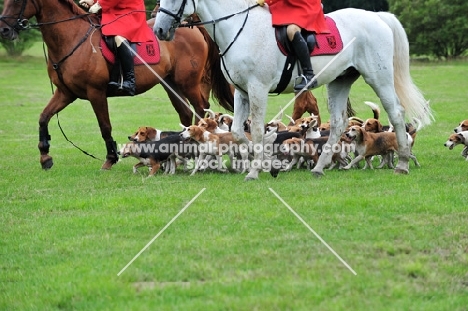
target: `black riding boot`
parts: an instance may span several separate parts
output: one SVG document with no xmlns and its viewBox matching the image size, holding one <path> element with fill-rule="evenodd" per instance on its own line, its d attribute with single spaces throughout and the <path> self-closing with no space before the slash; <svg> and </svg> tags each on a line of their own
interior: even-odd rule
<svg viewBox="0 0 468 311">
<path fill-rule="evenodd" d="M 294 89 L 296 92 L 300 91 L 304 88 L 311 89 L 317 87 L 318 84 L 316 80 L 309 84 L 309 83 L 315 76 L 313 71 L 309 53 L 309 50 L 306 42 L 299 31 L 295 33 L 295 34 L 291 42 L 296 56 L 301 64 L 303 74 L 297 77 L 295 81 Z"/>
<path fill-rule="evenodd" d="M 117 88 L 127 93 L 131 96 L 135 95 L 136 86 L 135 85 L 135 78 L 134 69 L 133 54 L 131 50 L 130 45 L 128 41 L 124 41 L 117 49 L 117 56 L 120 62 L 122 70 L 123 79 L 122 83 L 114 82 L 110 82 L 109 86 L 113 88 Z"/>
</svg>

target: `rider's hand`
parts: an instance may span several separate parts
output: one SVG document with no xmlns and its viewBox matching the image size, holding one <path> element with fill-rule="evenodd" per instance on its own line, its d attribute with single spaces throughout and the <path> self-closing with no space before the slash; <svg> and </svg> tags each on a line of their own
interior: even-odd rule
<svg viewBox="0 0 468 311">
<path fill-rule="evenodd" d="M 89 12 L 92 13 L 96 13 L 100 11 L 101 9 L 101 4 L 100 6 L 99 2 L 96 2 L 95 4 L 90 7 Z"/>
<path fill-rule="evenodd" d="M 263 7 L 265 3 L 265 0 L 257 0 L 257 3 L 261 6 Z"/>
<path fill-rule="evenodd" d="M 94 1 L 92 0 L 80 0 L 79 3 L 79 5 L 85 8 L 88 8 L 94 4 Z"/>
</svg>

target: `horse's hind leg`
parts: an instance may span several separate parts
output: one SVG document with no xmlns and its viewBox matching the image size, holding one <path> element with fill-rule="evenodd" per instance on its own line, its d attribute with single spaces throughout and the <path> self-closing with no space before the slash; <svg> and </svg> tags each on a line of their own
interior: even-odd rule
<svg viewBox="0 0 468 311">
<path fill-rule="evenodd" d="M 328 89 L 328 107 L 330 114 L 330 134 L 327 143 L 327 149 L 322 151 L 317 164 L 311 172 L 317 176 L 323 175 L 323 169 L 331 163 L 334 147 L 340 140 L 340 138 L 347 125 L 347 101 L 351 86 L 358 77 L 357 75 L 346 77 L 340 77 L 328 84 L 327 91 Z"/>
<path fill-rule="evenodd" d="M 66 96 L 58 90 L 57 90 L 52 97 L 49 102 L 40 115 L 39 120 L 39 139 L 38 148 L 40 152 L 40 162 L 43 169 L 50 169 L 53 165 L 53 158 L 49 154 L 50 142 L 51 138 L 49 134 L 48 127 L 49 122 L 52 116 L 64 109 L 68 105 L 75 100 Z"/>
<path fill-rule="evenodd" d="M 396 173 L 408 174 L 409 170 L 409 165 L 410 149 L 407 138 L 404 118 L 405 112 L 393 88 L 389 87 L 384 88 L 374 89 L 380 98 L 382 104 L 388 115 L 390 121 L 394 127 L 398 145 L 398 163 L 394 171 Z M 393 85 L 390 82 L 389 85 Z"/>
</svg>

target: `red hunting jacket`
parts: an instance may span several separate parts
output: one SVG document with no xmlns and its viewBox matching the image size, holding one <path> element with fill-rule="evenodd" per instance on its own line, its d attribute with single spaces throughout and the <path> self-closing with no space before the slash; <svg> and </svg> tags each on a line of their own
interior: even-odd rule
<svg viewBox="0 0 468 311">
<path fill-rule="evenodd" d="M 102 8 L 102 17 L 101 24 L 105 26 L 102 27 L 102 33 L 107 36 L 112 36 L 119 35 L 124 37 L 131 42 L 142 42 L 153 41 L 154 39 L 151 28 L 147 26 L 146 19 L 146 9 L 143 0 L 98 0 L 98 1 Z"/>
<path fill-rule="evenodd" d="M 264 0 L 269 6 L 270 11 L 272 15 L 272 22 L 273 26 L 277 26 L 295 24 L 308 31 L 319 33 L 330 33 L 326 24 L 324 15 L 320 0 Z"/>
</svg>

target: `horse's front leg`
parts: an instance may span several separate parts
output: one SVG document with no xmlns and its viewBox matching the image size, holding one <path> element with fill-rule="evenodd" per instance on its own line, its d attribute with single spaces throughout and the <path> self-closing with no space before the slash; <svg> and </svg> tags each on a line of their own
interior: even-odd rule
<svg viewBox="0 0 468 311">
<path fill-rule="evenodd" d="M 245 146 L 249 146 L 250 142 L 247 138 L 244 131 L 244 124 L 247 120 L 249 116 L 250 110 L 250 104 L 247 95 L 241 91 L 235 90 L 234 95 L 234 117 L 231 129 L 234 139 L 241 145 Z"/>
<path fill-rule="evenodd" d="M 53 158 L 49 154 L 50 142 L 51 138 L 49 134 L 48 126 L 49 122 L 53 115 L 54 115 L 62 110 L 69 104 L 75 100 L 75 98 L 71 98 L 65 95 L 57 89 L 49 102 L 40 115 L 39 120 L 39 139 L 38 148 L 40 152 L 40 161 L 42 168 L 46 170 L 51 168 L 53 165 Z"/>
<path fill-rule="evenodd" d="M 113 138 L 111 134 L 112 128 L 109 115 L 107 98 L 105 93 L 101 92 L 98 92 L 98 95 L 94 96 L 90 95 L 89 100 L 92 106 L 94 112 L 98 121 L 102 137 L 105 142 L 107 153 L 106 160 L 100 169 L 107 170 L 111 169 L 113 164 L 117 163 L 118 159 L 117 149 L 117 145 Z"/>
<path fill-rule="evenodd" d="M 163 80 L 167 83 L 161 83 L 164 89 L 165 89 L 172 104 L 179 116 L 180 122 L 185 126 L 189 126 L 193 124 L 193 113 L 189 106 L 189 105 L 185 97 L 179 88 L 178 85 L 173 82 L 171 78 L 167 77 Z M 202 117 L 204 112 L 202 107 Z"/>
<path fill-rule="evenodd" d="M 330 114 L 330 131 L 329 138 L 327 142 L 328 148 L 323 148 L 317 164 L 311 171 L 314 175 L 319 176 L 324 175 L 323 169 L 331 163 L 334 147 L 338 142 L 347 125 L 347 99 L 349 95 L 350 88 L 353 80 L 343 79 L 338 79 L 331 82 L 327 87 L 329 96 L 328 97 L 328 107 Z"/>
<path fill-rule="evenodd" d="M 249 90 L 249 96 L 251 120 L 251 134 L 254 157 L 248 174 L 245 179 L 246 181 L 258 179 L 258 175 L 263 165 L 263 158 L 264 150 L 263 137 L 265 125 L 264 124 L 265 120 L 266 110 L 268 95 L 267 91 L 263 92 L 261 88 L 256 88 L 250 85 Z"/>
</svg>

